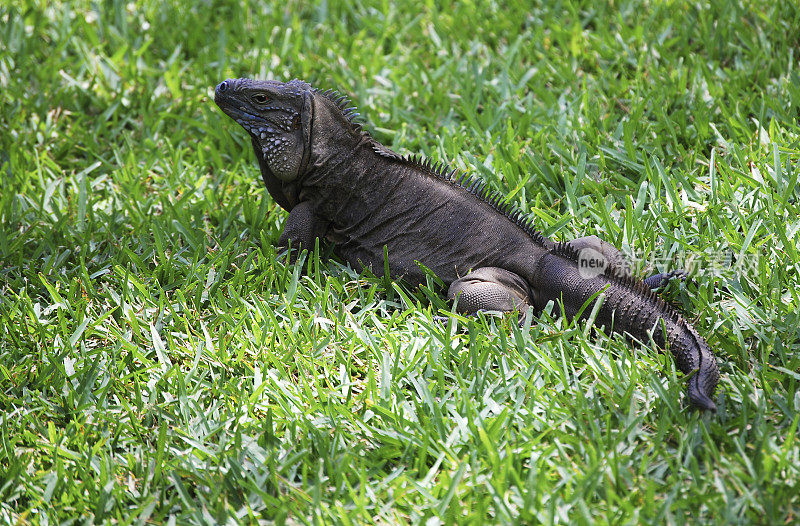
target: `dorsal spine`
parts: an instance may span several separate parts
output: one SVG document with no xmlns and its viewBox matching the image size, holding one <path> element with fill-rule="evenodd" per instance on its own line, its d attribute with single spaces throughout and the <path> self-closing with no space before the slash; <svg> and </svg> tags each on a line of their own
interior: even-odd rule
<svg viewBox="0 0 800 526">
<path fill-rule="evenodd" d="M 433 161 L 421 155 L 410 155 L 402 156 L 376 141 L 363 127 L 361 123 L 355 120 L 360 115 L 348 97 L 335 90 L 330 89 L 322 90 L 314 88 L 314 93 L 320 95 L 333 102 L 351 124 L 354 130 L 369 138 L 373 143 L 372 149 L 377 154 L 383 157 L 421 170 L 430 175 L 457 187 L 461 188 L 490 205 L 493 209 L 502 214 L 519 227 L 540 247 L 545 247 L 545 237 L 534 225 L 532 219 L 528 217 L 514 205 L 508 202 L 503 194 L 491 189 L 484 180 L 463 173 L 459 173 L 457 169 L 450 169 L 445 163 L 438 161 Z"/>
<path fill-rule="evenodd" d="M 656 294 L 642 281 L 634 276 L 618 274 L 616 267 L 611 266 L 607 266 L 603 274 L 608 281 L 632 292 L 637 296 L 650 302 L 658 310 L 659 314 L 672 320 L 678 322 L 681 318 L 679 311 L 677 308 L 669 304 Z M 575 264 L 579 265 L 580 252 L 567 243 L 562 242 L 555 245 L 550 252 Z"/>
<path fill-rule="evenodd" d="M 545 247 L 545 237 L 534 225 L 532 219 L 528 217 L 513 204 L 506 201 L 506 196 L 494 190 L 482 179 L 463 173 L 459 173 L 457 169 L 451 169 L 442 162 L 433 162 L 422 156 L 416 155 L 400 156 L 396 154 L 395 160 L 407 165 L 421 170 L 432 176 L 463 189 L 488 204 L 495 210 L 503 215 L 523 230 L 539 247 Z"/>
</svg>

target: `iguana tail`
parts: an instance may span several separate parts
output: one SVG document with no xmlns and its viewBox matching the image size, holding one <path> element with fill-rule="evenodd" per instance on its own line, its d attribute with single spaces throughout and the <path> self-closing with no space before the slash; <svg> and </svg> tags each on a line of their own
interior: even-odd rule
<svg viewBox="0 0 800 526">
<path fill-rule="evenodd" d="M 604 294 L 604 301 L 595 317 L 595 325 L 631 336 L 646 343 L 652 334 L 653 341 L 660 347 L 670 350 L 680 371 L 687 374 L 697 371 L 689 380 L 688 389 L 689 401 L 697 408 L 715 411 L 717 407 L 711 399 L 719 379 L 719 370 L 716 360 L 707 343 L 681 315 L 657 296 L 640 280 L 629 277 L 617 277 L 612 269 L 604 272 L 592 274 L 581 268 L 579 253 L 565 244 L 560 244 L 541 258 L 533 275 L 531 284 L 539 304 L 551 299 L 561 299 L 567 316 L 574 317 L 588 300 L 599 293 Z M 589 317 L 596 299 L 581 312 L 581 317 Z"/>
</svg>

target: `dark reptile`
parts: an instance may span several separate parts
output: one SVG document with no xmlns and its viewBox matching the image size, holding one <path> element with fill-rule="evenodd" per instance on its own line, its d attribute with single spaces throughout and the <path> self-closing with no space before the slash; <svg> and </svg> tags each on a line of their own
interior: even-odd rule
<svg viewBox="0 0 800 526">
<path fill-rule="evenodd" d="M 600 292 L 605 296 L 594 320 L 596 326 L 626 334 L 646 343 L 651 337 L 658 346 L 670 350 L 683 374 L 695 373 L 688 381 L 688 398 L 695 407 L 708 410 L 717 409 L 711 398 L 719 378 L 718 364 L 705 339 L 675 310 L 653 293 L 648 285 L 660 286 L 669 275 L 655 275 L 647 284 L 623 272 L 623 257 L 617 249 L 594 236 L 557 244 L 541 234 L 527 217 L 480 181 L 419 157 L 403 157 L 377 142 L 353 119 L 357 115 L 346 98 L 333 91 L 321 91 L 298 79 L 287 83 L 232 78 L 217 85 L 214 102 L 249 133 L 266 187 L 276 202 L 289 212 L 279 246 L 313 247 L 318 237 L 334 243 L 334 253 L 357 269 L 367 268 L 383 273 L 385 249 L 390 276 L 414 284 L 425 283 L 425 274 L 419 263 L 430 269 L 449 286 L 448 297 L 457 301 L 456 308 L 467 315 L 482 310 L 526 312 L 530 308 L 540 311 L 551 299 L 561 304 L 566 315 L 588 317 Z M 599 261 L 606 266 L 596 272 L 587 272 L 587 261 Z"/>
</svg>

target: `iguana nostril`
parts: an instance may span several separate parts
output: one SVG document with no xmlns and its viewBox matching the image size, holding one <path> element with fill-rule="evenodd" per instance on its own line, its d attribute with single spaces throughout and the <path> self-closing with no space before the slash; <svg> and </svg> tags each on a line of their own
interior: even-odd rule
<svg viewBox="0 0 800 526">
<path fill-rule="evenodd" d="M 228 85 L 227 81 L 223 81 L 222 84 L 221 82 L 217 88 L 217 90 L 220 92 L 224 92 L 227 90 L 228 86 Z"/>
</svg>

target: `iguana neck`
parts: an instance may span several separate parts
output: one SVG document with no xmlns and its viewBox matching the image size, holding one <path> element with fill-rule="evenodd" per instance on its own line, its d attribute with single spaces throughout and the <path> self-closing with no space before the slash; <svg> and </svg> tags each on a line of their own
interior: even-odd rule
<svg viewBox="0 0 800 526">
<path fill-rule="evenodd" d="M 392 189 L 391 179 L 387 175 L 387 163 L 381 163 L 381 158 L 374 153 L 373 148 L 374 140 L 365 134 L 351 132 L 351 130 L 339 130 L 335 139 L 325 141 L 325 148 L 314 148 L 312 152 L 308 170 L 301 183 L 300 201 L 309 200 L 315 204 L 315 209 L 325 218 L 341 224 L 355 224 L 381 206 Z M 329 129 L 321 133 L 330 133 Z"/>
</svg>

